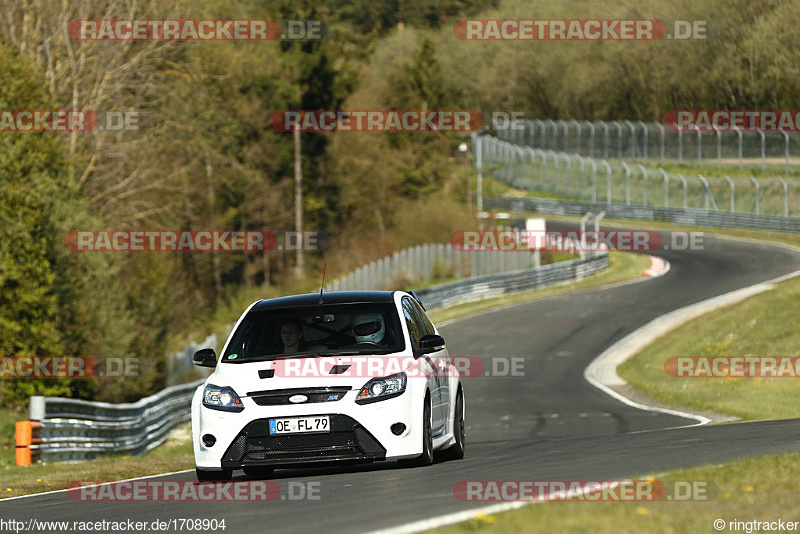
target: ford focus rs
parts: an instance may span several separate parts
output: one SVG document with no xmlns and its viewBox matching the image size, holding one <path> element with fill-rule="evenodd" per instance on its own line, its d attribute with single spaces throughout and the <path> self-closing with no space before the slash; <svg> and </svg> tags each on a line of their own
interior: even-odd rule
<svg viewBox="0 0 800 534">
<path fill-rule="evenodd" d="M 465 396 L 458 371 L 450 358 L 443 339 L 427 315 L 420 301 L 411 293 L 399 291 L 365 291 L 300 295 L 257 301 L 243 313 L 231 333 L 219 358 L 211 348 L 198 351 L 193 358 L 197 365 L 216 368 L 192 399 L 192 431 L 197 476 L 199 480 L 226 480 L 239 468 L 252 477 L 269 476 L 276 467 L 297 467 L 315 463 L 353 463 L 395 460 L 417 467 L 433 463 L 435 455 L 459 460 L 465 451 Z"/>
</svg>

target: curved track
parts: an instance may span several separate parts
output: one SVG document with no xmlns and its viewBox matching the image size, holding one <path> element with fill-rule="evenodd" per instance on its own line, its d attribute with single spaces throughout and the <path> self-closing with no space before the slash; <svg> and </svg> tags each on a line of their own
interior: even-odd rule
<svg viewBox="0 0 800 534">
<path fill-rule="evenodd" d="M 228 532 L 361 532 L 391 527 L 479 506 L 454 499 L 453 486 L 459 480 L 515 479 L 562 480 L 611 479 L 751 455 L 800 450 L 800 420 L 793 420 L 698 427 L 693 420 L 641 410 L 625 405 L 599 391 L 584 380 L 583 371 L 592 359 L 617 340 L 666 312 L 800 269 L 800 255 L 786 249 L 762 244 L 716 239 L 706 234 L 704 251 L 660 253 L 673 267 L 665 276 L 644 282 L 556 297 L 496 310 L 446 325 L 442 330 L 452 355 L 524 357 L 525 377 L 483 377 L 466 379 L 468 448 L 465 460 L 439 463 L 427 469 L 402 469 L 390 463 L 351 468 L 325 468 L 277 472 L 275 478 L 284 496 L 291 482 L 320 482 L 319 501 L 278 500 L 268 503 L 189 503 L 73 502 L 62 492 L 0 502 L 0 517 L 21 520 L 31 518 L 80 521 L 191 518 L 225 518 Z M 163 476 L 173 480 L 194 480 L 193 471 Z"/>
</svg>

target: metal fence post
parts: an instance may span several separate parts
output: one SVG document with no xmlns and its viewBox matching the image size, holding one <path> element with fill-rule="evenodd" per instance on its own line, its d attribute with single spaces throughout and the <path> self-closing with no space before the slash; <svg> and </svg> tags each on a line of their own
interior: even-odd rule
<svg viewBox="0 0 800 534">
<path fill-rule="evenodd" d="M 549 125 L 552 125 L 553 129 L 553 150 L 557 151 L 558 149 L 558 127 L 556 123 L 552 120 L 548 119 L 548 120 L 544 122 Z"/>
<path fill-rule="evenodd" d="M 581 259 L 584 259 L 586 254 L 586 223 L 589 218 L 593 215 L 591 212 L 587 212 L 581 219 L 580 224 L 580 249 L 579 254 Z"/>
<path fill-rule="evenodd" d="M 612 201 L 612 183 L 611 185 L 612 177 L 612 172 L 610 166 L 606 160 L 603 160 L 599 163 L 604 166 L 606 170 L 607 180 L 607 204 L 611 205 Z"/>
<path fill-rule="evenodd" d="M 638 124 L 642 127 L 643 133 L 643 145 L 642 150 L 644 159 L 647 161 L 648 159 L 648 132 L 646 124 L 642 121 L 638 121 Z"/>
<path fill-rule="evenodd" d="M 574 186 L 574 182 L 572 168 L 572 160 L 567 154 L 562 152 L 560 155 L 561 160 L 565 161 L 567 167 L 568 179 L 568 185 L 565 191 L 573 192 Z"/>
<path fill-rule="evenodd" d="M 625 120 L 624 123 L 631 131 L 631 158 L 634 159 L 636 158 L 636 144 L 637 146 L 635 127 L 629 120 Z"/>
<path fill-rule="evenodd" d="M 669 177 L 664 169 L 659 168 L 658 171 L 662 175 L 664 182 L 664 206 L 669 208 Z"/>
<path fill-rule="evenodd" d="M 630 205 L 630 186 L 631 172 L 629 166 L 624 162 L 621 163 L 625 172 L 626 178 L 626 205 Z"/>
<path fill-rule="evenodd" d="M 790 172 L 790 147 L 789 149 L 790 139 L 789 134 L 785 131 L 781 129 L 781 133 L 784 135 L 785 141 L 785 172 L 788 173 Z"/>
<path fill-rule="evenodd" d="M 637 164 L 643 176 L 643 203 L 645 207 L 648 205 L 648 175 L 647 171 L 643 165 Z"/>
<path fill-rule="evenodd" d="M 581 138 L 581 129 L 580 124 L 574 119 L 569 122 L 574 125 L 576 129 L 576 148 L 575 152 L 579 153 L 582 151 Z M 568 146 L 564 148 L 566 151 L 570 151 Z"/>
<path fill-rule="evenodd" d="M 727 175 L 725 175 L 724 178 L 728 183 L 730 188 L 730 212 L 735 214 L 735 185 L 733 180 Z"/>
<path fill-rule="evenodd" d="M 595 127 L 593 123 L 589 121 L 583 121 L 589 127 L 590 131 L 590 145 L 589 156 L 594 159 L 595 153 Z"/>
<path fill-rule="evenodd" d="M 783 185 L 784 193 L 784 217 L 789 217 L 788 191 L 788 185 L 786 181 L 781 177 L 779 177 L 779 182 Z"/>
<path fill-rule="evenodd" d="M 737 129 L 736 132 L 738 136 L 738 165 L 739 169 L 743 169 L 743 132 Z"/>
<path fill-rule="evenodd" d="M 702 160 L 702 131 L 699 129 L 697 129 L 697 160 L 699 164 Z"/>
<path fill-rule="evenodd" d="M 477 212 L 483 212 L 482 185 L 482 140 L 483 136 L 475 134 L 473 145 L 475 148 L 475 162 L 477 173 Z"/>
<path fill-rule="evenodd" d="M 698 178 L 704 188 L 704 194 L 703 192 L 705 210 L 708 211 L 709 199 L 716 212 L 718 209 L 716 203 L 710 190 L 710 185 L 708 181 L 702 174 L 698 174 Z"/>
<path fill-rule="evenodd" d="M 756 178 L 751 175 L 750 178 L 751 182 L 754 184 L 756 197 L 755 198 L 755 210 L 756 214 L 760 214 L 759 208 L 760 210 L 759 202 L 760 204 L 760 185 Z"/>
<path fill-rule="evenodd" d="M 680 174 L 678 174 L 678 178 L 681 180 L 683 187 L 683 205 L 684 209 L 688 209 L 688 184 L 685 178 Z"/>
<path fill-rule="evenodd" d="M 579 175 L 580 173 L 579 184 L 580 198 L 583 199 L 585 198 L 585 165 L 584 158 L 577 154 L 573 154 L 573 158 L 579 162 Z"/>
</svg>

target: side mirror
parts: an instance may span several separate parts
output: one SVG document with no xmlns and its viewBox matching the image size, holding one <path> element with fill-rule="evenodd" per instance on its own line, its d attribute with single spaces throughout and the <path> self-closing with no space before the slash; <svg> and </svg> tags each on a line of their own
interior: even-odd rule
<svg viewBox="0 0 800 534">
<path fill-rule="evenodd" d="M 415 351 L 418 355 L 436 352 L 443 349 L 445 345 L 445 341 L 443 337 L 435 334 L 430 334 L 422 337 L 419 343 L 419 348 Z"/>
<path fill-rule="evenodd" d="M 194 364 L 201 367 L 209 367 L 214 368 L 217 364 L 217 359 L 216 354 L 214 350 L 210 348 L 206 348 L 197 351 L 193 357 Z"/>
</svg>

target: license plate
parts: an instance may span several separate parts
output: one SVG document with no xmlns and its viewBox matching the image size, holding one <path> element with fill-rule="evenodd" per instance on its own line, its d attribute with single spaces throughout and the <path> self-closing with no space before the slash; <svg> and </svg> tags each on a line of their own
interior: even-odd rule
<svg viewBox="0 0 800 534">
<path fill-rule="evenodd" d="M 269 421 L 269 431 L 270 435 L 301 433 L 325 433 L 330 432 L 330 425 L 329 416 L 315 416 L 313 417 L 304 417 L 271 419 Z"/>
</svg>

